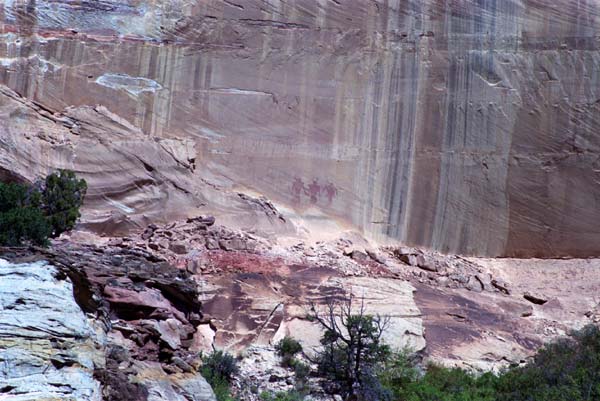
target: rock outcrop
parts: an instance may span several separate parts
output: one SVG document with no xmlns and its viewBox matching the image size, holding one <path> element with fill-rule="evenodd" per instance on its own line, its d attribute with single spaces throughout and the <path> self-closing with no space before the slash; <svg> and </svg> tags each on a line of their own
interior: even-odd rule
<svg viewBox="0 0 600 401">
<path fill-rule="evenodd" d="M 26 400 L 44 396 L 98 400 L 148 400 L 214 401 L 214 394 L 200 374 L 199 352 L 222 348 L 244 356 L 242 373 L 235 379 L 234 388 L 245 401 L 257 400 L 259 391 L 292 389 L 295 379 L 294 372 L 279 367 L 273 346 L 285 335 L 295 336 L 303 345 L 307 357 L 318 347 L 321 331 L 308 317 L 312 307 L 323 308 L 329 299 L 352 296 L 364 300 L 367 313 L 391 317 L 385 340 L 394 348 L 410 347 L 425 359 L 478 370 L 491 370 L 526 361 L 543 343 L 600 319 L 597 294 L 600 287 L 599 260 L 528 260 L 465 258 L 407 247 L 375 247 L 352 232 L 332 241 L 286 243 L 266 236 L 220 226 L 214 218 L 199 216 L 163 225 L 152 224 L 129 237 L 92 237 L 82 232 L 54 241 L 50 249 L 2 249 L 2 257 L 21 264 L 3 264 L 0 297 L 0 358 L 7 363 L 0 366 L 0 374 L 10 383 L 0 390 Z M 82 376 L 75 386 L 53 386 L 69 374 Z M 318 380 L 309 378 L 310 385 L 318 390 Z M 37 387 L 44 393 L 31 393 Z"/>
<path fill-rule="evenodd" d="M 285 207 L 287 217 L 310 227 L 331 228 L 331 221 L 356 226 L 377 240 L 397 240 L 450 253 L 490 256 L 583 256 L 598 255 L 597 156 L 599 145 L 597 133 L 600 87 L 595 76 L 600 59 L 597 37 L 600 6 L 592 0 L 420 1 L 336 1 L 110 0 L 95 2 L 14 0 L 0 4 L 0 83 L 8 87 L 0 92 L 0 176 L 32 179 L 60 166 L 74 169 L 91 183 L 84 221 L 97 232 L 123 231 L 174 218 L 189 217 L 199 206 L 246 228 L 257 222 L 250 212 L 258 205 L 241 198 L 223 200 L 226 192 L 264 195 Z M 288 230 L 277 217 L 272 217 L 275 230 Z"/>
<path fill-rule="evenodd" d="M 57 167 L 75 170 L 89 185 L 79 231 L 54 242 L 50 249 L 4 250 L 0 267 L 0 395 L 25 400 L 41 399 L 214 401 L 215 395 L 201 375 L 198 352 L 216 347 L 249 354 L 262 371 L 235 384 L 257 386 L 274 359 L 273 344 L 288 333 L 297 336 L 308 350 L 317 345 L 320 333 L 306 316 L 309 306 L 323 306 L 331 296 L 364 297 L 368 312 L 392 317 L 387 341 L 395 347 L 410 346 L 424 358 L 476 369 L 492 369 L 526 360 L 541 344 L 584 324 L 600 321 L 598 259 L 551 260 L 482 259 L 497 256 L 600 256 L 598 156 L 600 139 L 595 130 L 600 121 L 600 41 L 600 3 L 595 1 L 505 0 L 373 0 L 104 0 L 100 1 L 16 0 L 0 3 L 0 180 L 33 182 Z M 287 388 L 292 373 L 281 372 L 281 388 Z"/>
<path fill-rule="evenodd" d="M 391 316 L 391 324 L 385 340 L 395 348 L 409 347 L 431 360 L 478 370 L 499 369 L 509 363 L 518 364 L 526 360 L 544 343 L 599 319 L 597 293 L 600 286 L 599 259 L 550 260 L 486 259 L 447 255 L 409 247 L 375 247 L 352 233 L 328 242 L 283 244 L 271 238 L 223 227 L 211 219 L 198 218 L 162 226 L 154 225 L 131 237 L 103 241 L 163 259 L 192 276 L 197 281 L 205 319 L 196 332 L 193 350 L 210 350 L 213 346 L 239 352 L 251 347 L 271 347 L 285 335 L 295 336 L 309 353 L 317 345 L 322 332 L 307 319 L 312 305 L 323 306 L 330 297 L 364 297 L 367 313 Z M 169 242 L 186 243 L 186 253 L 174 252 Z M 219 246 L 229 242 L 237 243 L 235 247 Z"/>
<path fill-rule="evenodd" d="M 12 264 L 2 260 L 0 267 L 0 393 L 16 400 L 163 401 L 214 401 L 215 397 L 210 386 L 198 372 L 201 363 L 197 353 L 191 350 L 196 328 L 202 321 L 196 285 L 184 272 L 147 259 L 145 255 L 113 247 L 105 251 L 96 247 L 80 246 L 48 250 L 28 251 L 23 249 L 3 250 L 3 257 L 24 263 Z M 52 262 L 34 262 L 41 258 Z"/>
<path fill-rule="evenodd" d="M 105 338 L 78 306 L 73 297 L 73 287 L 57 269 L 42 262 L 22 264 L 11 264 L 0 258 L 0 399 L 41 401 L 60 400 L 102 401 L 100 382 L 94 376 L 94 370 L 105 364 L 101 348 L 105 342 Z"/>
</svg>

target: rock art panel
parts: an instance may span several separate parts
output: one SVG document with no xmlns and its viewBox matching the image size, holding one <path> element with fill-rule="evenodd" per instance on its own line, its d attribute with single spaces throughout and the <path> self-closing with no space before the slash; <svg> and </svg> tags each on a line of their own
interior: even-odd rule
<svg viewBox="0 0 600 401">
<path fill-rule="evenodd" d="M 125 213 L 114 218 L 130 229 L 161 218 L 157 210 L 166 210 L 176 217 L 202 205 L 219 211 L 224 208 L 217 192 L 247 188 L 308 218 L 334 220 L 353 225 L 379 241 L 401 241 L 450 253 L 491 256 L 586 256 L 599 254 L 598 160 L 599 138 L 596 134 L 600 93 L 598 34 L 600 6 L 596 1 L 505 0 L 467 1 L 276 1 L 248 0 L 243 2 L 182 0 L 75 2 L 62 0 L 28 2 L 19 0 L 0 3 L 0 83 L 51 115 L 101 106 L 113 116 L 110 128 L 74 123 L 51 146 L 35 147 L 44 138 L 24 139 L 27 135 L 53 130 L 40 121 L 28 125 L 28 114 L 8 114 L 0 126 L 1 145 L 10 137 L 20 139 L 2 147 L 0 171 L 19 176 L 25 173 L 11 160 L 28 153 L 30 170 L 36 172 L 67 165 L 93 176 L 89 166 L 111 166 L 111 179 L 93 181 L 89 191 L 108 198 L 89 205 L 95 212 L 96 230 L 101 231 L 109 210 Z M 153 171 L 152 183 L 139 180 L 145 166 L 134 157 L 163 140 L 192 141 L 195 156 L 183 164 L 145 162 Z M 86 126 L 104 146 L 72 152 L 66 140 Z M 125 141 L 134 129 L 141 142 L 134 146 Z M 103 139 L 107 131 L 122 138 L 117 142 Z M 74 121 L 64 119 L 51 123 L 64 128 Z M 124 174 L 135 163 L 135 177 Z"/>
</svg>

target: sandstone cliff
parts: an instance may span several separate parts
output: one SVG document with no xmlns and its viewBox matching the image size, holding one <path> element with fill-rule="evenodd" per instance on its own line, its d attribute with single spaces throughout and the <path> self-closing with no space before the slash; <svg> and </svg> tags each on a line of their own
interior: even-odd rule
<svg viewBox="0 0 600 401">
<path fill-rule="evenodd" d="M 102 222 L 123 222 L 122 227 L 189 214 L 199 206 L 223 211 L 223 190 L 263 194 L 310 221 L 331 220 L 356 226 L 378 240 L 398 240 L 447 252 L 480 255 L 592 255 L 598 253 L 598 136 L 595 131 L 600 105 L 598 23 L 600 5 L 593 1 L 474 0 L 446 1 L 272 0 L 169 0 L 37 1 L 13 0 L 0 5 L 0 82 L 37 107 L 38 117 L 31 117 L 31 108 L 6 107 L 0 129 L 0 169 L 7 175 L 31 178 L 55 167 L 71 167 L 92 183 L 88 219 L 98 231 L 108 230 Z"/>
</svg>

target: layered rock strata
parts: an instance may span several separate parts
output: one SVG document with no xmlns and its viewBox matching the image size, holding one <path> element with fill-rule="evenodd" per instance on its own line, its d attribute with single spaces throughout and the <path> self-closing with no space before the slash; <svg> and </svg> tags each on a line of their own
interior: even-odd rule
<svg viewBox="0 0 600 401">
<path fill-rule="evenodd" d="M 197 325 L 202 321 L 196 286 L 185 273 L 146 259 L 146 255 L 117 248 L 106 251 L 90 245 L 66 249 L 27 251 L 22 249 L 2 250 L 2 256 L 22 264 L 12 264 L 2 261 L 0 292 L 0 363 L 1 394 L 15 400 L 164 401 L 214 401 L 215 397 L 210 386 L 198 372 L 200 361 L 197 353 L 190 350 Z M 42 257 L 52 263 L 34 262 Z"/>
<path fill-rule="evenodd" d="M 324 305 L 330 297 L 364 297 L 368 313 L 391 316 L 392 322 L 386 340 L 395 348 L 408 346 L 426 358 L 445 363 L 480 370 L 498 369 L 509 363 L 520 364 L 546 342 L 599 319 L 600 314 L 596 294 L 600 287 L 597 259 L 550 260 L 486 259 L 450 256 L 408 247 L 374 247 L 354 233 L 347 233 L 334 241 L 286 244 L 245 231 L 229 229 L 203 217 L 159 226 L 152 226 L 134 236 L 103 241 L 163 259 L 192 275 L 198 283 L 206 321 L 198 328 L 194 349 L 209 350 L 214 346 L 237 352 L 253 347 L 270 347 L 286 334 L 296 336 L 309 352 L 317 346 L 321 333 L 307 318 L 312 305 Z"/>
<path fill-rule="evenodd" d="M 105 364 L 100 348 L 106 339 L 96 331 L 93 322 L 82 311 L 73 298 L 73 287 L 57 269 L 42 262 L 13 265 L 0 258 L 0 398 L 21 401 L 79 400 L 84 401 L 102 401 L 101 384 L 94 376 L 94 369 Z"/>
<path fill-rule="evenodd" d="M 0 326 L 6 328 L 0 338 L 0 356 L 12 364 L 34 351 L 37 367 L 44 365 L 46 373 L 59 375 L 76 370 L 88 381 L 63 391 L 62 395 L 88 391 L 80 397 L 102 397 L 107 400 L 150 400 L 213 400 L 211 391 L 198 372 L 201 367 L 199 352 L 215 348 L 228 350 L 244 357 L 241 374 L 235 378 L 235 388 L 245 401 L 257 400 L 256 392 L 293 389 L 294 373 L 278 367 L 273 345 L 286 334 L 300 339 L 308 356 L 317 348 L 321 332 L 308 318 L 312 307 L 321 308 L 331 298 L 349 297 L 364 298 L 367 313 L 388 316 L 392 319 L 385 341 L 395 348 L 409 346 L 425 359 L 482 371 L 525 362 L 543 343 L 600 319 L 598 260 L 529 260 L 464 258 L 406 247 L 374 247 L 353 232 L 330 242 L 285 244 L 255 233 L 231 229 L 215 224 L 215 218 L 198 217 L 163 225 L 152 225 L 129 237 L 100 238 L 81 232 L 54 242 L 50 250 L 3 249 L 2 257 L 31 265 L 11 265 L 3 283 L 23 282 L 5 290 Z M 37 396 L 12 383 L 2 391 L 28 399 Z M 26 378 L 33 388 L 43 387 L 45 375 Z M 310 378 L 310 387 L 319 395 L 319 382 Z M 40 332 L 39 348 L 34 337 L 21 331 Z M 31 358 L 27 357 L 18 366 L 29 366 Z M 47 290 L 38 294 L 39 280 Z M 15 351 L 21 348 L 29 350 L 14 357 Z M 41 258 L 51 264 L 32 263 Z M 56 293 L 57 303 L 47 297 Z M 21 329 L 14 331 L 16 321 Z"/>
<path fill-rule="evenodd" d="M 91 183 L 86 219 L 99 232 L 145 226 L 150 221 L 186 217 L 200 205 L 225 215 L 248 215 L 248 203 L 223 199 L 223 193 L 232 190 L 265 195 L 288 208 L 290 217 L 324 228 L 332 221 L 358 227 L 371 237 L 433 248 L 444 252 L 488 256 L 585 256 L 598 254 L 598 151 L 599 47 L 597 39 L 600 6 L 594 1 L 505 0 L 464 1 L 325 1 L 311 0 L 273 1 L 111 0 L 92 2 L 16 0 L 0 4 L 0 82 L 31 103 L 11 107 L 12 94 L 0 93 L 0 170 L 4 176 L 32 179 L 60 166 L 74 169 Z M 247 227 L 257 219 L 231 217 L 231 221 Z"/>
</svg>

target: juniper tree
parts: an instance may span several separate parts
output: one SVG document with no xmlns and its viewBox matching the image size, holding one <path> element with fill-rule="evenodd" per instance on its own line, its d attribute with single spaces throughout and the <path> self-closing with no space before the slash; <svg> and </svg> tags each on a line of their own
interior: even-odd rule
<svg viewBox="0 0 600 401">
<path fill-rule="evenodd" d="M 343 299 L 328 298 L 324 309 L 319 310 L 315 305 L 311 306 L 311 318 L 322 326 L 324 333 L 321 339 L 322 349 L 318 352 L 317 361 L 320 375 L 327 381 L 333 390 L 340 393 L 345 399 L 361 401 L 384 401 L 390 399 L 390 394 L 382 387 L 377 375 L 382 363 L 387 360 L 390 354 L 390 348 L 383 341 L 382 337 L 390 321 L 389 317 L 367 315 L 363 297 L 356 306 L 353 297 Z"/>
</svg>

